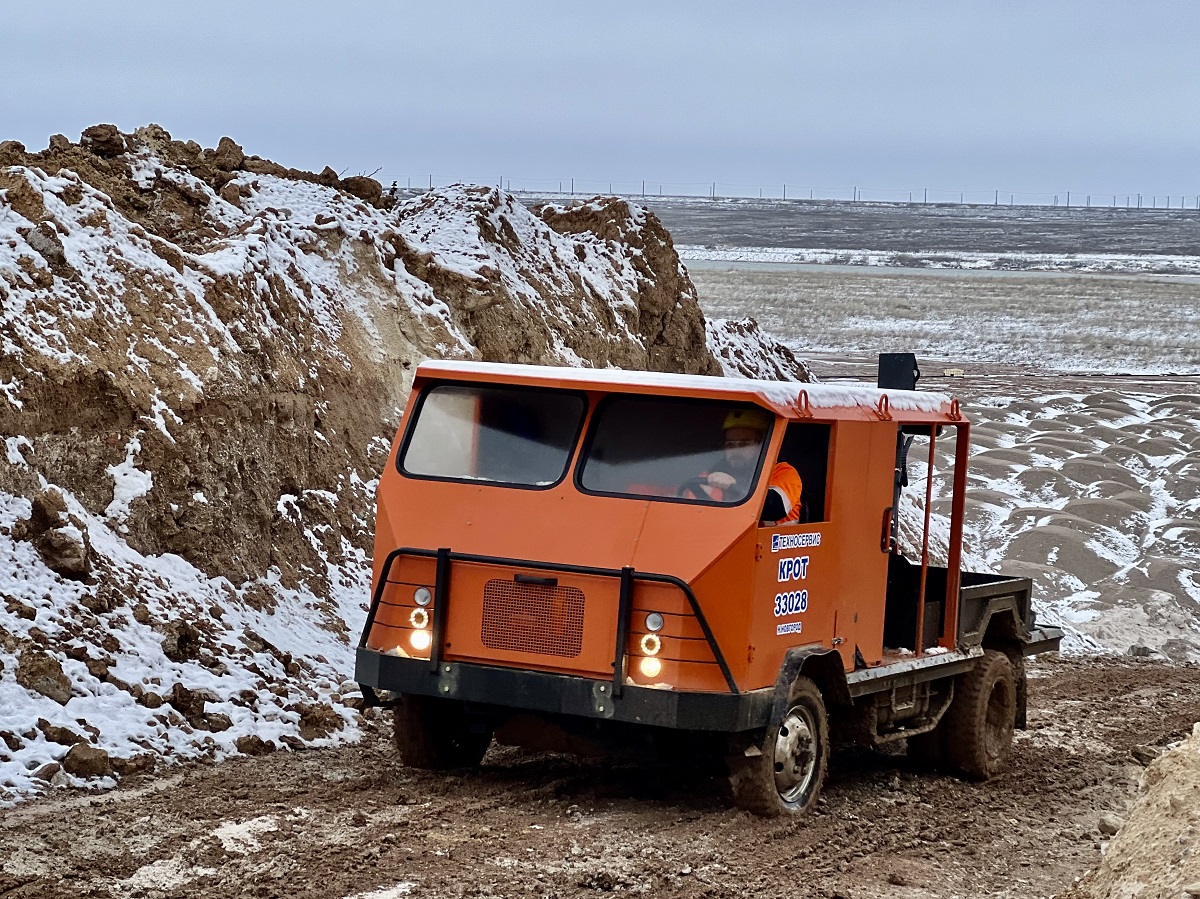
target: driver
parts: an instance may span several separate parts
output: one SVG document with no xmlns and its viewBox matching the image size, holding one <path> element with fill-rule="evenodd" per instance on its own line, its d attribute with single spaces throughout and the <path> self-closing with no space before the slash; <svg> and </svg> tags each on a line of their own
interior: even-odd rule
<svg viewBox="0 0 1200 899">
<path fill-rule="evenodd" d="M 700 487 L 712 500 L 721 501 L 727 496 L 744 495 L 752 486 L 751 482 L 760 453 L 763 440 L 770 426 L 771 416 L 764 410 L 757 408 L 731 410 L 723 422 L 724 440 L 723 455 L 715 470 L 701 474 Z M 760 517 L 762 527 L 799 521 L 802 481 L 796 469 L 790 463 L 780 462 L 775 465 L 771 472 L 767 497 Z"/>
</svg>

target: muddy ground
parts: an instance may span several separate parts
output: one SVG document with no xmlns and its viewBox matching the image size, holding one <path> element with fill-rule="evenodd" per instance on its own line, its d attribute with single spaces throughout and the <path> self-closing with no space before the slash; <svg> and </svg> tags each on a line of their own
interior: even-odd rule
<svg viewBox="0 0 1200 899">
<path fill-rule="evenodd" d="M 440 775 L 401 768 L 392 750 L 387 719 L 372 712 L 366 740 L 358 745 L 196 765 L 130 779 L 111 792 L 61 793 L 8 810 L 0 818 L 0 897 L 226 897 L 475 896 L 589 896 L 609 892 L 669 893 L 683 897 L 768 896 L 855 897 L 1050 896 L 1099 862 L 1104 841 L 1097 824 L 1104 813 L 1123 815 L 1145 764 L 1159 747 L 1184 736 L 1200 717 L 1200 669 L 1138 660 L 1109 658 L 1041 661 L 1031 669 L 1029 729 L 1020 734 L 1011 771 L 982 786 L 916 770 L 902 757 L 854 751 L 836 752 L 820 809 L 806 820 L 761 820 L 731 808 L 721 779 L 701 768 L 591 760 L 493 746 L 480 770 Z"/>
</svg>

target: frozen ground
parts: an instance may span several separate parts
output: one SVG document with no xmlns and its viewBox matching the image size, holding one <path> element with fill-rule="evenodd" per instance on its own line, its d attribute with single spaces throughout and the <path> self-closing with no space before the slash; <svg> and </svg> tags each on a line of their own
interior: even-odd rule
<svg viewBox="0 0 1200 899">
<path fill-rule="evenodd" d="M 950 271 L 692 261 L 686 263 L 708 315 L 731 318 L 755 317 L 765 330 L 785 340 L 803 359 L 814 353 L 867 353 L 908 350 L 930 359 L 1028 364 L 1037 368 L 1076 372 L 1200 374 L 1200 278 L 1179 276 L 1089 275 L 1028 272 Z"/>
</svg>

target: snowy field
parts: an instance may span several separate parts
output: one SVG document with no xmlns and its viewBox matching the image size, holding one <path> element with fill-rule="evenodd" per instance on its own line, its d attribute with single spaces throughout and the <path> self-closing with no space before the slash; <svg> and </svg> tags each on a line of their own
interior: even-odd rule
<svg viewBox="0 0 1200 899">
<path fill-rule="evenodd" d="M 1186 278 L 874 271 L 833 266 L 785 268 L 765 265 L 696 265 L 688 265 L 707 315 L 735 318 L 751 314 L 803 357 L 821 380 L 873 380 L 877 351 L 916 351 L 923 369 L 922 387 L 960 396 L 974 424 L 966 544 L 993 569 L 1034 578 L 1039 614 L 1069 628 L 1068 649 L 1150 652 L 1179 661 L 1200 661 L 1200 282 Z"/>
<path fill-rule="evenodd" d="M 1200 374 L 1200 277 L 894 269 L 820 265 L 789 265 L 686 259 L 687 266 L 709 316 L 734 318 L 755 317 L 766 331 L 784 339 L 803 359 L 814 353 L 913 351 L 927 358 L 977 362 L 1024 363 L 1040 368 L 1075 372 Z"/>
</svg>

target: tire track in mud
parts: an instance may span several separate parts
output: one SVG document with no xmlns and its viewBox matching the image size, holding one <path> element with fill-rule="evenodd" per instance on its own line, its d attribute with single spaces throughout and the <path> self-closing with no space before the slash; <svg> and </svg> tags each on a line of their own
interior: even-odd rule
<svg viewBox="0 0 1200 899">
<path fill-rule="evenodd" d="M 360 745 L 232 760 L 215 766 L 194 765 L 134 781 L 108 793 L 55 795 L 8 811 L 0 822 L 0 896 L 8 897 L 323 897 L 594 896 L 600 893 L 664 893 L 684 897 L 790 896 L 859 899 L 969 895 L 1044 896 L 1062 891 L 1100 859 L 1099 815 L 1124 812 L 1146 761 L 1200 719 L 1200 672 L 1197 668 L 1109 658 L 1042 661 L 1031 667 L 1029 731 L 1020 732 L 1012 768 L 985 785 L 921 771 L 904 757 L 857 750 L 835 751 L 826 788 L 816 813 L 802 821 L 756 819 L 730 806 L 722 780 L 702 760 L 680 759 L 654 765 L 492 748 L 481 769 L 442 774 L 400 768 L 390 747 L 388 721 L 373 712 Z"/>
</svg>

